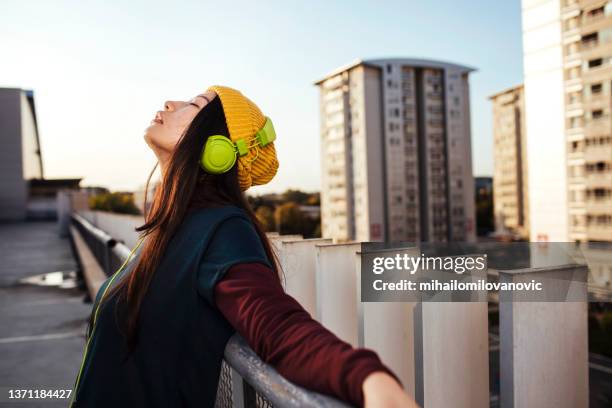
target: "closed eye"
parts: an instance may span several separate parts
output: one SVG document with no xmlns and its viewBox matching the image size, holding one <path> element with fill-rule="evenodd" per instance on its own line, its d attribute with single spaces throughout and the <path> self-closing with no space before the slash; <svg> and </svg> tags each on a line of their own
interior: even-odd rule
<svg viewBox="0 0 612 408">
<path fill-rule="evenodd" d="M 195 103 L 191 102 L 188 103 L 193 106 L 194 106 L 199 109 L 200 109 L 200 106 Z"/>
</svg>

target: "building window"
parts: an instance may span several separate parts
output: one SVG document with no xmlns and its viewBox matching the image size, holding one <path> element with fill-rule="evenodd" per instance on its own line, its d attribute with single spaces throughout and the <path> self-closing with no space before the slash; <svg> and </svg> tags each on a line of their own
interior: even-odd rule
<svg viewBox="0 0 612 408">
<path fill-rule="evenodd" d="M 593 110 L 592 113 L 592 119 L 597 120 L 597 119 L 601 119 L 603 116 L 603 110 L 599 109 L 600 110 Z"/>
<path fill-rule="evenodd" d="M 600 66 L 603 64 L 603 60 L 602 58 L 599 58 L 591 60 L 588 61 L 588 65 L 589 69 L 595 68 Z"/>
<path fill-rule="evenodd" d="M 582 144 L 577 141 L 573 141 L 571 144 L 571 152 L 576 152 L 583 151 L 583 147 Z"/>
<path fill-rule="evenodd" d="M 588 11 L 586 14 L 588 19 L 593 18 L 600 17 L 604 15 L 604 7 L 602 6 Z"/>
<path fill-rule="evenodd" d="M 608 171 L 612 168 L 610 164 L 611 163 L 609 163 L 602 161 L 598 161 L 600 162 L 591 163 L 587 163 L 586 166 L 586 171 L 589 173 L 599 173 Z"/>
<path fill-rule="evenodd" d="M 398 83 L 390 79 L 388 79 L 387 82 L 387 87 L 393 89 L 395 89 L 399 87 Z"/>
<path fill-rule="evenodd" d="M 610 196 L 610 194 L 612 190 L 604 188 L 593 188 L 595 189 L 590 189 L 586 190 L 587 199 L 588 198 L 593 198 L 596 200 L 600 200 Z"/>
<path fill-rule="evenodd" d="M 596 32 L 588 34 L 582 36 L 582 45 L 585 47 L 591 47 L 596 45 L 598 40 L 598 34 L 599 33 Z"/>
<path fill-rule="evenodd" d="M 590 88 L 592 94 L 598 94 L 602 92 L 602 88 L 603 88 L 601 83 L 596 83 L 598 84 L 592 84 Z"/>
</svg>

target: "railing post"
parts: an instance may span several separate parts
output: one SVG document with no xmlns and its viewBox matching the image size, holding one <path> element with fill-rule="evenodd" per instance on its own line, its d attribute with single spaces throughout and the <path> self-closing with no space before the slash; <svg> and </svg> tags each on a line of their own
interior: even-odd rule
<svg viewBox="0 0 612 408">
<path fill-rule="evenodd" d="M 414 317 L 416 302 L 361 302 L 361 264 L 362 258 L 361 253 L 356 255 L 355 270 L 357 295 L 356 300 L 356 307 L 358 311 L 358 346 L 369 348 L 377 352 L 383 362 L 393 370 L 402 382 L 404 388 L 410 395 L 415 396 L 415 378 Z M 405 253 L 409 256 L 418 256 L 418 250 L 414 248 L 389 250 L 388 255 Z M 385 252 L 381 251 L 381 257 Z"/>
<path fill-rule="evenodd" d="M 464 408 L 482 408 L 489 407 L 489 360 L 488 337 L 488 305 L 486 301 L 480 302 L 425 302 L 419 304 L 415 311 L 415 333 L 414 337 L 415 347 L 416 384 L 415 388 L 417 401 L 427 408 L 449 407 Z"/>
<path fill-rule="evenodd" d="M 586 285 L 588 268 L 579 264 L 508 271 L 499 271 L 500 282 L 529 282 L 533 279 L 550 279 L 568 283 L 568 290 L 578 290 L 585 301 L 549 302 L 528 302 L 514 301 L 512 293 L 500 293 L 500 361 L 501 383 L 500 395 L 502 408 L 536 407 L 567 408 L 588 406 L 588 326 L 587 289 Z M 573 292 L 574 299 L 577 292 Z"/>
<path fill-rule="evenodd" d="M 316 282 L 317 320 L 341 339 L 348 342 L 354 346 L 358 346 L 358 319 L 356 306 L 358 303 L 357 290 L 356 259 L 361 246 L 361 243 L 348 243 L 344 244 L 324 244 L 316 246 Z"/>
<path fill-rule="evenodd" d="M 316 245 L 332 243 L 332 239 L 310 239 L 287 241 L 281 243 L 280 259 L 285 277 L 285 288 L 286 292 L 295 298 L 313 317 L 317 315 L 316 288 Z"/>
</svg>

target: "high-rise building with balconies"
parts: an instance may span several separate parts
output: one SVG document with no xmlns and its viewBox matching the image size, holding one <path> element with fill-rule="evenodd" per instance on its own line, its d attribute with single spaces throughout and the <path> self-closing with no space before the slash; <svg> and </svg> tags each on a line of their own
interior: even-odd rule
<svg viewBox="0 0 612 408">
<path fill-rule="evenodd" d="M 494 215 L 496 230 L 499 234 L 516 234 L 524 238 L 529 238 L 528 205 L 528 185 L 525 135 L 524 95 L 523 84 L 492 95 L 490 99 L 493 105 L 494 166 L 493 191 Z"/>
<path fill-rule="evenodd" d="M 612 1 L 576 0 L 523 0 L 523 27 L 527 153 L 529 165 L 531 240 L 566 241 L 612 241 L 612 7 Z"/>
<path fill-rule="evenodd" d="M 471 159 L 471 142 L 468 75 L 473 69 L 463 66 L 436 61 L 399 58 L 395 59 L 361 60 L 333 72 L 316 82 L 320 90 L 322 166 L 321 214 L 323 236 L 340 240 L 409 242 L 424 241 L 470 241 L 475 239 L 474 190 Z"/>
</svg>

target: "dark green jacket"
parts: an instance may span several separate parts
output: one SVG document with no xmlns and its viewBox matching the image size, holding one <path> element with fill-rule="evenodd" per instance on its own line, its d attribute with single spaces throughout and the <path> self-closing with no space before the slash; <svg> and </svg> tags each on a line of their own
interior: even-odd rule
<svg viewBox="0 0 612 408">
<path fill-rule="evenodd" d="M 234 331 L 214 305 L 213 293 L 215 284 L 233 264 L 248 262 L 259 262 L 272 267 L 254 227 L 244 211 L 233 206 L 191 210 L 170 242 L 156 271 L 141 308 L 137 347 L 128 357 L 124 339 L 120 333 L 114 316 L 116 303 L 114 298 L 104 302 L 99 312 L 75 396 L 74 407 L 213 407 L 225 345 Z M 131 261 L 127 266 L 123 275 L 130 273 L 135 262 Z M 107 282 L 100 289 L 97 301 Z"/>
</svg>

